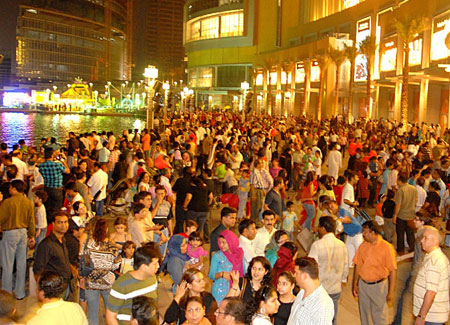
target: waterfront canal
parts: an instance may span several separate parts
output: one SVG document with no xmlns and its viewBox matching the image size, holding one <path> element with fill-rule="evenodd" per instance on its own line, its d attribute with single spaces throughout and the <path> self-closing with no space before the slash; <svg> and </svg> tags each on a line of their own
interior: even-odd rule
<svg viewBox="0 0 450 325">
<path fill-rule="evenodd" d="M 36 145 L 39 143 L 41 138 L 56 137 L 59 143 L 64 143 L 68 136 L 68 132 L 72 131 L 77 134 L 94 131 L 113 131 L 116 135 L 126 129 L 143 129 L 145 126 L 145 118 L 134 116 L 97 116 L 70 114 L 52 114 L 32 113 L 28 114 L 12 112 L 2 112 L 0 115 L 0 142 L 6 142 L 9 147 L 16 143 L 21 139 L 25 139 L 26 143 Z"/>
</svg>

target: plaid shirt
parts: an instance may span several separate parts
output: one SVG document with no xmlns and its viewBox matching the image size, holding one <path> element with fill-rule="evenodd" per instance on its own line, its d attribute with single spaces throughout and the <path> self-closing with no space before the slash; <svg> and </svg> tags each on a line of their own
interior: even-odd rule
<svg viewBox="0 0 450 325">
<path fill-rule="evenodd" d="M 108 171 L 114 171 L 115 166 L 119 159 L 120 151 L 121 150 L 113 150 L 110 155 L 109 157 L 108 168 L 109 166 Z"/>
<path fill-rule="evenodd" d="M 44 179 L 44 187 L 55 188 L 62 187 L 63 175 L 65 170 L 65 166 L 61 163 L 47 160 L 43 163 L 39 165 L 39 170 L 42 175 Z"/>
</svg>

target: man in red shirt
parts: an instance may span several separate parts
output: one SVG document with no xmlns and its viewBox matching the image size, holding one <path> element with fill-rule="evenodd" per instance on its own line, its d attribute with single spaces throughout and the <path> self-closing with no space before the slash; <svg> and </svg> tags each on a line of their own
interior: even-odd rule
<svg viewBox="0 0 450 325">
<path fill-rule="evenodd" d="M 348 167 L 347 169 L 353 170 L 354 168 L 354 164 L 356 157 L 358 147 L 360 149 L 362 149 L 362 144 L 359 137 L 356 138 L 356 139 L 349 144 L 349 155 L 350 155 L 348 163 Z"/>
</svg>

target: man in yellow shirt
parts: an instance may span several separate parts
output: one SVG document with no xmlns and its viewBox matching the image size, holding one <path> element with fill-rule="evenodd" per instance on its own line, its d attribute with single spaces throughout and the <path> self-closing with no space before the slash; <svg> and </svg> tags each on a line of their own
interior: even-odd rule
<svg viewBox="0 0 450 325">
<path fill-rule="evenodd" d="M 76 303 L 63 301 L 61 297 L 66 290 L 67 284 L 62 277 L 52 272 L 44 272 L 39 280 L 37 291 L 38 298 L 43 304 L 34 317 L 27 322 L 27 325 L 39 325 L 43 324 L 48 325 L 73 325 L 71 324 L 87 325 L 88 321 L 84 312 L 80 306 Z"/>
</svg>

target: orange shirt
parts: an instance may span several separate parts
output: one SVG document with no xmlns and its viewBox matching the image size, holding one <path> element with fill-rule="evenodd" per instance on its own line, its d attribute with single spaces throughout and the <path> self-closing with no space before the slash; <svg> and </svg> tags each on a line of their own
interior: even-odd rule
<svg viewBox="0 0 450 325">
<path fill-rule="evenodd" d="M 365 281 L 370 282 L 374 282 L 388 277 L 390 272 L 397 269 L 396 253 L 392 245 L 385 241 L 379 234 L 375 245 L 370 244 L 369 242 L 365 241 L 359 247 L 353 260 L 354 264 L 359 265 L 358 275 Z"/>
</svg>

